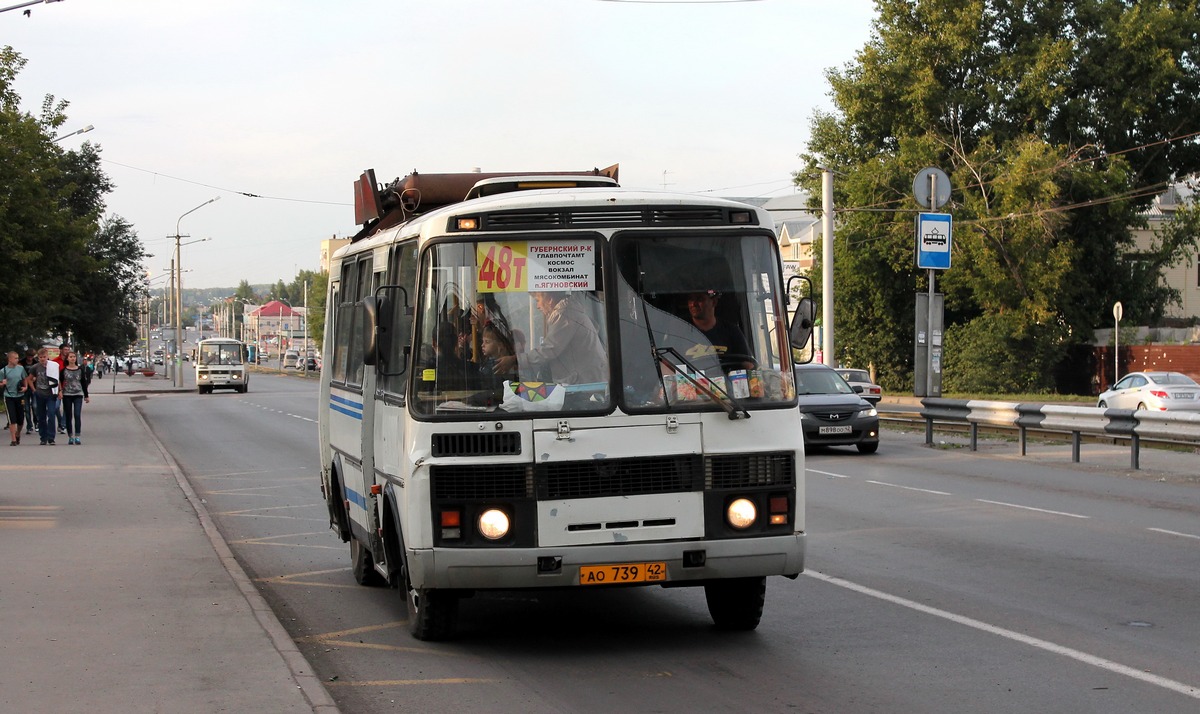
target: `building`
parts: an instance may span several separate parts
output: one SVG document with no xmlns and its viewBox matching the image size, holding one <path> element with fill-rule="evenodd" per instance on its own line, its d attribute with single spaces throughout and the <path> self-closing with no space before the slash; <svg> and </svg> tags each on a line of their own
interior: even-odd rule
<svg viewBox="0 0 1200 714">
<path fill-rule="evenodd" d="M 332 255 L 339 249 L 351 242 L 351 238 L 344 238 L 340 239 L 334 236 L 321 242 L 320 273 L 328 274 Z"/>
<path fill-rule="evenodd" d="M 279 355 L 283 350 L 292 349 L 302 350 L 307 346 L 305 308 L 294 308 L 279 300 L 273 300 L 251 310 L 249 305 L 244 315 L 244 342 L 256 346 L 256 353 L 261 356 Z"/>
<path fill-rule="evenodd" d="M 1200 252 L 1181 263 L 1165 270 L 1162 280 L 1164 284 L 1180 292 L 1181 304 L 1168 305 L 1165 312 L 1166 317 L 1186 319 L 1200 317 Z M 1155 234 L 1165 223 L 1173 218 L 1176 211 L 1192 197 L 1192 191 L 1184 184 L 1176 184 L 1155 198 L 1154 202 L 1144 214 L 1148 223 L 1147 227 L 1133 230 L 1135 252 L 1149 250 L 1155 239 Z"/>
</svg>

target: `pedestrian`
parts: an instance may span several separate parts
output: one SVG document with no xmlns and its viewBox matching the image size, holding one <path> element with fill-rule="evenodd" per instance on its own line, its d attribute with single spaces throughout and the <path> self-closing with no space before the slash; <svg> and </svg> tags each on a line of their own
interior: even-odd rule
<svg viewBox="0 0 1200 714">
<path fill-rule="evenodd" d="M 91 378 L 90 373 L 85 366 L 81 366 L 78 361 L 78 352 L 69 352 L 66 357 L 67 363 L 61 374 L 61 397 L 65 419 L 66 433 L 68 437 L 68 445 L 80 445 L 82 426 L 81 421 L 83 403 L 91 403 L 88 388 Z"/>
<path fill-rule="evenodd" d="M 26 435 L 31 435 L 36 425 L 35 399 L 33 390 L 26 388 L 24 395 L 25 417 Z M 25 355 L 21 362 L 27 374 L 31 374 L 34 368 L 38 363 L 35 351 L 31 347 L 25 351 Z"/>
<path fill-rule="evenodd" d="M 24 421 L 25 409 L 24 403 L 28 374 L 25 369 L 20 363 L 20 355 L 15 351 L 10 351 L 7 356 L 7 365 L 0 369 L 0 386 L 4 387 L 4 398 L 11 437 L 10 445 L 15 446 L 19 444 L 21 435 L 21 427 Z"/>
<path fill-rule="evenodd" d="M 26 384 L 28 390 L 32 389 L 34 393 L 36 417 L 40 437 L 42 445 L 55 445 L 54 410 L 58 401 L 59 385 L 59 380 L 51 374 L 51 370 L 48 366 L 50 361 L 47 348 L 43 347 L 37 351 L 38 364 L 34 367 L 32 373 L 28 375 Z"/>
<path fill-rule="evenodd" d="M 62 370 L 65 368 L 67 355 L 73 351 L 70 343 L 62 342 L 60 346 L 58 353 L 51 361 L 57 363 L 59 379 L 61 380 Z M 60 389 L 59 396 L 56 400 L 54 412 L 57 422 L 57 432 L 60 434 L 66 434 L 64 415 Z"/>
</svg>

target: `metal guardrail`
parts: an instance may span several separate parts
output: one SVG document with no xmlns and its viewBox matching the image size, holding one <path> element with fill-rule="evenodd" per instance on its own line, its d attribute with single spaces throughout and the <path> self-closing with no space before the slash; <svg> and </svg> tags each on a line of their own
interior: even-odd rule
<svg viewBox="0 0 1200 714">
<path fill-rule="evenodd" d="M 922 400 L 920 414 L 925 422 L 925 445 L 933 444 L 933 426 L 935 421 L 965 423 L 970 425 L 970 449 L 976 451 L 979 425 L 1018 429 L 1020 452 L 1023 457 L 1027 452 L 1027 434 L 1029 430 L 1071 434 L 1073 462 L 1080 462 L 1081 438 L 1084 434 L 1126 439 L 1130 441 L 1131 469 L 1140 469 L 1140 444 L 1143 438 L 1200 446 L 1200 413 L 1157 412 L 1039 404 L 1012 403 L 980 400 L 963 400 L 928 398 Z"/>
</svg>

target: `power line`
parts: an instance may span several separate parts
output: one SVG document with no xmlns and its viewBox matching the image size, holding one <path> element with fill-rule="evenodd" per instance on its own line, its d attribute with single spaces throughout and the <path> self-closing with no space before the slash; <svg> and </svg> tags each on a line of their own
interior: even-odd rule
<svg viewBox="0 0 1200 714">
<path fill-rule="evenodd" d="M 353 204 L 342 202 L 324 201 L 263 195 L 232 189 L 174 176 L 151 170 L 141 168 L 108 159 L 100 158 L 104 162 L 130 169 L 150 174 L 154 176 L 226 192 L 251 198 L 323 205 L 348 206 Z"/>
</svg>

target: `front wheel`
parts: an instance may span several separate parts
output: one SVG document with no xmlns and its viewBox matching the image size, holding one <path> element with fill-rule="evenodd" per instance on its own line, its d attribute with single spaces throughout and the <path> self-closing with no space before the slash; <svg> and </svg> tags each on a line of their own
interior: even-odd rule
<svg viewBox="0 0 1200 714">
<path fill-rule="evenodd" d="M 1102 400 L 1098 404 L 1098 408 L 1103 409 L 1104 409 L 1108 408 L 1107 402 Z"/>
<path fill-rule="evenodd" d="M 705 584 L 705 595 L 710 615 L 718 629 L 729 630 L 751 631 L 757 628 L 761 618 L 765 601 L 766 577 L 753 577 L 716 581 Z"/>
<path fill-rule="evenodd" d="M 859 452 L 863 454 L 873 454 L 877 452 L 879 447 L 879 442 L 872 442 L 870 443 L 860 443 L 856 445 Z"/>
</svg>

